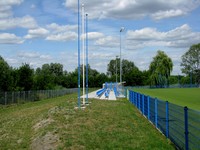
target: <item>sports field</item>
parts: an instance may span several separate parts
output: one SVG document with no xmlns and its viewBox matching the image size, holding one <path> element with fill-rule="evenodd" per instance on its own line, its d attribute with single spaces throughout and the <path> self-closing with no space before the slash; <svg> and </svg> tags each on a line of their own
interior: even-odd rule
<svg viewBox="0 0 200 150">
<path fill-rule="evenodd" d="M 159 89 L 150 89 L 134 88 L 133 90 L 137 92 L 144 93 L 142 94 L 148 95 L 152 97 L 156 97 L 161 100 L 168 101 L 175 104 L 182 106 L 186 106 L 191 109 L 198 110 L 200 111 L 200 88 L 177 88 Z"/>
<path fill-rule="evenodd" d="M 125 100 L 112 101 L 98 100 L 90 100 L 92 103 L 84 110 L 77 110 L 73 108 L 77 105 L 77 94 L 72 94 L 66 96 L 34 102 L 27 103 L 22 105 L 15 105 L 6 107 L 4 106 L 0 107 L 0 150 L 13 149 L 31 149 L 35 150 L 48 149 L 119 149 L 160 149 L 158 150 L 167 149 L 165 150 L 175 149 L 172 143 L 168 140 L 149 123 L 129 101 Z"/>
</svg>

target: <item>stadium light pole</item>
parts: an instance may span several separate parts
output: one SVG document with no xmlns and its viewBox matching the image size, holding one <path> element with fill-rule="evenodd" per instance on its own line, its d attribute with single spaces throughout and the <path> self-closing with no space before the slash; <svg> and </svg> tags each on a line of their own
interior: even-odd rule
<svg viewBox="0 0 200 150">
<path fill-rule="evenodd" d="M 81 107 L 80 94 L 80 0 L 78 0 L 78 107 L 80 108 Z"/>
<path fill-rule="evenodd" d="M 118 82 L 117 79 L 117 60 L 118 56 L 116 56 L 116 84 Z"/>
<path fill-rule="evenodd" d="M 122 45 L 121 47 L 122 44 L 121 40 L 121 36 L 122 32 L 126 29 L 123 27 L 121 27 L 120 32 L 120 83 L 122 83 L 122 64 L 121 51 Z"/>
<path fill-rule="evenodd" d="M 86 14 L 86 104 L 90 103 L 88 101 L 88 14 Z"/>
</svg>

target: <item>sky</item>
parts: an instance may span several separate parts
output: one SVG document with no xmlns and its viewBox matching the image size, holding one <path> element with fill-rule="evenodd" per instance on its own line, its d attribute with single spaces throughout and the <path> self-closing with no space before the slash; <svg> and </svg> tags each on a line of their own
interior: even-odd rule
<svg viewBox="0 0 200 150">
<path fill-rule="evenodd" d="M 141 70 L 147 70 L 157 51 L 162 49 L 172 60 L 174 65 L 172 74 L 176 75 L 181 73 L 181 56 L 194 44 L 200 43 L 200 0 L 111 0 L 80 0 L 80 4 L 84 4 L 86 13 L 88 14 L 88 35 L 89 63 L 92 68 L 100 72 L 106 73 L 107 69 L 107 65 L 111 59 L 115 59 L 120 53 L 120 30 L 122 26 L 126 29 L 121 33 L 122 43 L 122 59 L 126 59 L 134 62 L 137 67 Z M 0 0 L 0 55 L 7 61 L 9 65 L 15 68 L 19 67 L 24 63 L 28 63 L 33 68 L 41 67 L 44 63 L 60 63 L 64 65 L 64 69 L 71 73 L 77 66 L 78 32 L 77 6 L 78 0 Z"/>
</svg>

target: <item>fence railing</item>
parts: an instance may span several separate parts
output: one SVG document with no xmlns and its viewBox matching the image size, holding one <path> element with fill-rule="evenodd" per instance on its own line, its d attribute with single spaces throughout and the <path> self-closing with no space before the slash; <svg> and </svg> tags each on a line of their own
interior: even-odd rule
<svg viewBox="0 0 200 150">
<path fill-rule="evenodd" d="M 187 107 L 183 107 L 164 101 L 141 94 L 133 91 L 129 90 L 128 97 L 129 101 L 138 108 L 141 113 L 161 132 L 175 144 L 178 148 L 187 150 L 192 149 L 200 149 L 200 112 L 190 109 Z"/>
<path fill-rule="evenodd" d="M 152 88 L 195 88 L 200 87 L 200 85 L 198 84 L 172 84 L 172 85 L 160 87 L 158 86 L 152 86 L 148 85 L 144 86 L 126 86 L 126 88 L 142 88 L 146 89 L 147 87 L 147 89 Z"/>
<path fill-rule="evenodd" d="M 30 101 L 36 101 L 44 99 L 52 98 L 62 96 L 68 94 L 77 92 L 77 88 L 72 88 L 72 89 L 54 90 L 46 90 L 28 91 L 10 92 L 0 92 L 0 104 L 3 105 L 7 105 L 17 103 L 24 103 Z"/>
</svg>

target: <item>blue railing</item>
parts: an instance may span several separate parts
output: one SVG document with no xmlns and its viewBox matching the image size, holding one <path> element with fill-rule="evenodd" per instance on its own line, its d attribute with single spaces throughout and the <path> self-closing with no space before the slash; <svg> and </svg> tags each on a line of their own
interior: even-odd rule
<svg viewBox="0 0 200 150">
<path fill-rule="evenodd" d="M 178 148 L 187 150 L 194 149 L 200 149 L 200 112 L 193 110 L 190 109 L 186 107 L 182 107 L 174 104 L 144 95 L 133 91 L 129 90 L 129 101 L 138 108 L 141 113 L 161 132 L 175 144 Z"/>
</svg>

